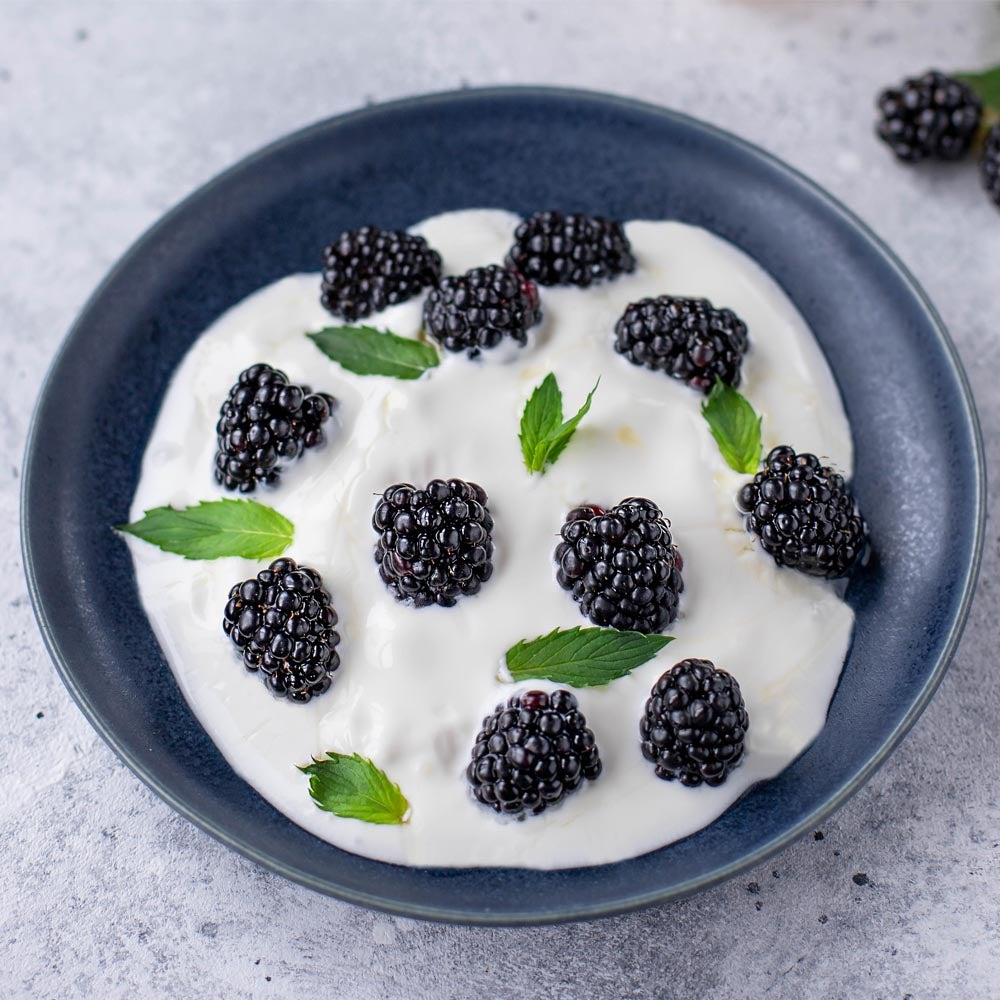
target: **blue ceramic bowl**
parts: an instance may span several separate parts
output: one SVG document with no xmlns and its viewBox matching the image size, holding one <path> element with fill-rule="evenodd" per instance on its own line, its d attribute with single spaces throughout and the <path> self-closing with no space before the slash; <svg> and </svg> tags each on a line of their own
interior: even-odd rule
<svg viewBox="0 0 1000 1000">
<path fill-rule="evenodd" d="M 979 561 L 984 517 L 983 455 L 973 403 L 953 345 L 928 300 L 896 258 L 862 223 L 810 181 L 760 150 L 705 124 L 656 107 L 589 93 L 536 89 L 500 89 L 429 96 L 367 109 L 304 130 L 243 161 L 176 207 L 125 255 L 87 304 L 52 367 L 37 407 L 27 452 L 22 499 L 23 550 L 32 598 L 45 641 L 63 680 L 89 720 L 134 772 L 179 812 L 226 844 L 276 872 L 338 898 L 410 916 L 483 924 L 541 923 L 616 913 L 693 892 L 759 862 L 821 822 L 877 769 L 925 707 L 943 675 L 965 622 Z M 856 490 L 871 524 L 878 559 L 847 591 L 858 618 L 855 639 L 824 730 L 815 744 L 779 777 L 756 787 L 715 823 L 685 840 L 631 861 L 571 871 L 413 869 L 359 858 L 318 840 L 279 814 L 231 771 L 180 695 L 140 606 L 128 550 L 109 527 L 126 519 L 145 443 L 171 373 L 201 330 L 246 294 L 290 272 L 318 269 L 319 250 L 336 232 L 369 222 L 400 228 L 445 210 L 489 205 L 526 213 L 551 206 L 578 209 L 624 218 L 669 218 L 704 226 L 744 249 L 778 280 L 815 332 L 839 383 L 857 440 Z"/>
</svg>

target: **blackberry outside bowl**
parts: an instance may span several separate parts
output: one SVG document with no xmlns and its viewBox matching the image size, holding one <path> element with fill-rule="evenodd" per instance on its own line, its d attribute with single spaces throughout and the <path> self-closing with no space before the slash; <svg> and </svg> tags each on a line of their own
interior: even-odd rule
<svg viewBox="0 0 1000 1000">
<path fill-rule="evenodd" d="M 983 452 L 973 402 L 954 347 L 927 297 L 889 249 L 853 215 L 806 178 L 764 152 L 707 124 L 654 106 L 594 93 L 515 87 L 434 95 L 378 106 L 319 123 L 243 160 L 172 210 L 128 251 L 86 305 L 52 366 L 37 406 L 28 443 L 22 494 L 22 543 L 30 590 L 44 640 L 63 680 L 85 715 L 129 767 L 176 810 L 227 845 L 276 872 L 338 898 L 408 916 L 481 924 L 535 924 L 612 914 L 692 893 L 756 864 L 822 822 L 873 774 L 925 708 L 950 661 L 967 615 L 979 562 L 985 509 Z M 523 213 L 556 206 L 626 218 L 676 219 L 708 228 L 748 252 L 780 283 L 814 331 L 838 382 L 856 438 L 856 492 L 871 524 L 878 557 L 846 592 L 857 619 L 854 641 L 824 729 L 814 744 L 777 778 L 755 787 L 713 824 L 688 838 L 639 858 L 571 871 L 407 868 L 358 857 L 314 838 L 280 814 L 232 771 L 186 706 L 139 603 L 130 556 L 109 526 L 125 521 L 148 434 L 172 372 L 199 333 L 230 305 L 287 273 L 317 269 L 319 252 L 333 233 L 369 222 L 402 228 L 432 214 L 468 207 L 499 207 Z"/>
</svg>

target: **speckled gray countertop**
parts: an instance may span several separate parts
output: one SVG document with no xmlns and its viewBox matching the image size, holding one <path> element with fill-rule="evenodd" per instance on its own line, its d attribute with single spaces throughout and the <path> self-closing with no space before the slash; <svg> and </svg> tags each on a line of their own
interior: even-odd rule
<svg viewBox="0 0 1000 1000">
<path fill-rule="evenodd" d="M 482 930 L 437 926 L 373 914 L 317 895 L 245 862 L 181 819 L 134 778 L 91 730 L 58 681 L 40 642 L 25 591 L 16 531 L 20 467 L 30 411 L 47 365 L 79 307 L 110 265 L 165 209 L 238 158 L 288 131 L 368 102 L 463 85 L 538 82 L 603 89 L 680 108 L 759 143 L 819 180 L 885 237 L 931 293 L 961 350 L 978 400 L 991 466 L 1000 455 L 1000 335 L 997 276 L 1000 272 L 1000 213 L 981 195 L 972 166 L 901 170 L 871 136 L 870 101 L 881 83 L 927 67 L 972 68 L 1000 60 L 1000 11 L 994 3 L 760 4 L 750 0 L 447 2 L 48 3 L 0 1 L 0 698 L 0 995 L 11 1000 L 274 998 L 666 998 L 739 997 L 963 1000 L 1000 997 L 1000 759 L 993 716 L 1000 704 L 996 648 L 998 539 L 990 524 L 980 589 L 960 651 L 933 704 L 885 768 L 833 820 L 765 866 L 692 899 L 618 919 L 549 929 Z"/>
</svg>

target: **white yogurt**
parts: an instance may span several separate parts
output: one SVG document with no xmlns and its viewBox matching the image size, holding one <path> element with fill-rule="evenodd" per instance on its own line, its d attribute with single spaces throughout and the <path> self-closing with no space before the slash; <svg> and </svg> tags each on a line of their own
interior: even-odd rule
<svg viewBox="0 0 1000 1000">
<path fill-rule="evenodd" d="M 591 289 L 542 288 L 543 322 L 510 363 L 474 363 L 455 355 L 417 382 L 351 375 L 326 358 L 303 334 L 332 323 L 319 304 L 317 275 L 294 275 L 263 289 L 228 311 L 196 342 L 174 375 L 147 448 L 130 516 L 159 505 L 183 506 L 226 494 L 211 478 L 219 406 L 240 369 L 263 360 L 341 401 L 327 444 L 286 469 L 279 488 L 255 494 L 295 522 L 295 542 L 287 554 L 321 572 L 340 616 L 342 665 L 329 692 L 304 706 L 274 699 L 257 677 L 246 672 L 220 625 L 230 585 L 263 567 L 245 559 L 192 562 L 131 539 L 140 593 L 151 623 L 188 703 L 233 768 L 277 808 L 316 836 L 358 854 L 408 865 L 568 867 L 599 864 L 638 855 L 687 836 L 715 819 L 755 782 L 775 776 L 819 734 L 849 646 L 854 616 L 833 585 L 776 567 L 743 529 L 733 499 L 743 478 L 726 468 L 698 410 L 703 397 L 676 380 L 633 366 L 612 351 L 613 324 L 630 301 L 665 293 L 704 297 L 734 310 L 748 325 L 752 347 L 745 361 L 743 389 L 764 417 L 765 449 L 781 443 L 816 452 L 850 473 L 852 441 L 835 382 L 807 326 L 775 282 L 741 251 L 705 231 L 674 222 L 637 222 L 625 227 L 639 262 L 635 273 Z M 665 510 L 684 558 L 685 588 L 672 644 L 625 679 L 576 693 L 603 755 L 604 772 L 558 806 L 522 822 L 503 820 L 471 799 L 463 772 L 482 717 L 519 688 L 497 679 L 502 653 L 516 641 L 587 622 L 554 578 L 552 552 L 566 511 L 584 501 L 610 505 L 631 494 L 649 497 Z M 370 522 L 375 495 L 396 481 L 423 484 L 434 476 L 472 479 L 487 489 L 495 522 L 495 573 L 480 594 L 449 609 L 410 607 L 394 603 L 377 575 Z M 690 789 L 657 779 L 639 750 L 638 721 L 651 685 L 672 663 L 689 656 L 709 658 L 739 679 L 751 719 L 744 764 L 721 787 Z M 328 750 L 369 756 L 398 783 L 413 807 L 402 826 L 376 826 L 323 813 L 309 799 L 306 778 L 295 768 Z M 528 476 L 516 436 L 526 397 L 548 372 L 556 373 L 570 414 L 600 377 L 592 408 L 566 452 L 544 476 Z M 517 220 L 507 212 L 484 210 L 444 214 L 415 227 L 442 253 L 447 273 L 502 260 Z M 383 311 L 374 323 L 407 337 L 420 330 L 421 301 Z"/>
</svg>

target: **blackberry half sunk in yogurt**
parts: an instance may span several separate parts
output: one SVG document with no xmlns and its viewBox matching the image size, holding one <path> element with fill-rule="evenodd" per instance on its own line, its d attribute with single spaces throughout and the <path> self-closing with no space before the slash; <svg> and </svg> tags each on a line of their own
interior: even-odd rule
<svg viewBox="0 0 1000 1000">
<path fill-rule="evenodd" d="M 214 476 L 224 488 L 246 493 L 254 491 L 259 484 L 276 484 L 283 466 L 301 456 L 305 449 L 319 445 L 324 439 L 322 425 L 329 417 L 336 400 L 326 393 L 312 393 L 308 387 L 291 384 L 285 373 L 260 362 L 243 371 L 222 405 L 216 428 L 217 442 Z"/>
<path fill-rule="evenodd" d="M 629 498 L 608 510 L 597 506 L 581 506 L 568 513 L 555 554 L 557 582 L 579 603 L 581 612 L 596 625 L 658 634 L 676 618 L 680 593 L 683 589 L 681 556 L 674 545 L 669 524 L 655 504 L 645 498 Z"/>
<path fill-rule="evenodd" d="M 788 566 L 813 576 L 833 578 L 849 575 L 868 555 L 868 526 L 843 476 L 810 453 L 797 454 L 790 446 L 778 446 L 769 453 L 760 472 L 740 490 L 736 502 L 743 513 L 747 530 L 759 538 L 762 548 L 781 566 Z"/>
<path fill-rule="evenodd" d="M 487 494 L 479 485 L 459 479 L 434 479 L 420 490 L 408 482 L 387 487 L 377 505 L 371 522 L 378 536 L 374 556 L 382 579 L 397 601 L 411 602 L 418 607 L 434 604 L 451 608 L 460 597 L 475 595 L 492 574 L 494 522 L 489 510 Z"/>
<path fill-rule="evenodd" d="M 543 286 L 570 285 L 585 288 L 594 283 L 635 271 L 636 263 L 630 243 L 620 222 L 593 215 L 547 211 L 537 213 L 521 222 L 515 232 L 515 242 L 507 254 L 506 263 L 525 277 Z"/>
<path fill-rule="evenodd" d="M 663 674 L 652 688 L 640 724 L 641 749 L 644 757 L 654 765 L 656 775 L 665 780 L 678 780 L 685 786 L 720 785 L 743 758 L 745 737 L 749 726 L 749 718 L 739 685 L 731 675 L 705 659 L 685 659 Z"/>
<path fill-rule="evenodd" d="M 629 305 L 616 324 L 614 349 L 632 363 L 671 376 L 704 393 L 708 393 L 717 379 L 735 388 L 741 382 L 741 365 L 749 344 L 746 325 L 731 309 L 716 309 L 708 300 L 662 295 L 656 298 L 647 298 Z"/>
<path fill-rule="evenodd" d="M 336 649 L 341 639 L 335 628 L 338 620 L 330 595 L 317 572 L 288 558 L 278 558 L 253 578 L 234 584 L 224 613 L 223 630 L 241 653 L 246 670 L 258 673 L 273 693 L 295 702 L 306 702 L 330 689 L 333 674 L 341 663 Z"/>
<path fill-rule="evenodd" d="M 324 250 L 321 292 L 321 302 L 328 311 L 350 322 L 367 317 L 388 307 L 409 300 L 437 282 L 441 273 L 441 257 L 423 238 L 402 231 L 386 230 L 370 225 L 343 233 Z"/>
<path fill-rule="evenodd" d="M 530 691 L 512 697 L 486 717 L 474 745 L 466 774 L 474 797 L 497 812 L 522 819 L 527 814 L 535 815 L 558 803 L 588 780 L 594 780 L 601 774 L 602 764 L 595 738 L 578 706 L 576 697 L 565 689 L 552 692 Z"/>
<path fill-rule="evenodd" d="M 426 332 L 451 353 L 465 352 L 469 358 L 478 357 L 482 351 L 496 348 L 506 339 L 521 346 L 526 344 L 528 330 L 541 321 L 537 289 L 534 284 L 513 271 L 497 265 L 472 268 L 462 275 L 444 277 L 429 294 L 424 304 L 423 319 Z"/>
</svg>

